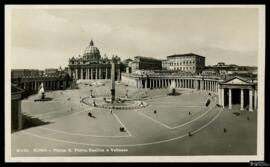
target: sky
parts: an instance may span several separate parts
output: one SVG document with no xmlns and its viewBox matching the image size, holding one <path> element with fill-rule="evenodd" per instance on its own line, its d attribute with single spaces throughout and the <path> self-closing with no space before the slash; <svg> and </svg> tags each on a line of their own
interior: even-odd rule
<svg viewBox="0 0 270 167">
<path fill-rule="evenodd" d="M 87 8 L 48 8 L 44 9 L 36 8 L 31 9 L 27 8 L 12 9 L 11 14 L 10 30 L 11 42 L 11 68 L 33 68 L 38 69 L 67 67 L 69 58 L 78 56 L 83 54 L 91 39 L 99 49 L 102 56 L 105 54 L 110 57 L 114 54 L 120 56 L 122 60 L 139 56 L 153 57 L 163 59 L 172 54 L 193 53 L 201 55 L 206 57 L 206 65 L 212 65 L 218 62 L 224 62 L 228 64 L 248 65 L 257 66 L 258 41 L 258 24 L 259 18 L 258 8 Z"/>
</svg>

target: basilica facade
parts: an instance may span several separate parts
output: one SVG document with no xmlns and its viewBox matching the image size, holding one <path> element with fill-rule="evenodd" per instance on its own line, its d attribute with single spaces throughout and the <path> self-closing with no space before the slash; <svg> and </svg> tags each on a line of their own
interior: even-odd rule
<svg viewBox="0 0 270 167">
<path fill-rule="evenodd" d="M 83 54 L 83 56 L 73 57 L 69 59 L 69 74 L 73 79 L 78 80 L 98 80 L 111 79 L 111 65 L 112 61 L 105 55 L 102 57 L 98 48 L 95 46 L 93 41 L 91 40 L 89 44 L 86 48 Z M 121 71 L 120 70 L 120 59 L 116 62 L 115 66 L 116 68 L 115 75 L 115 79 L 120 80 Z"/>
</svg>

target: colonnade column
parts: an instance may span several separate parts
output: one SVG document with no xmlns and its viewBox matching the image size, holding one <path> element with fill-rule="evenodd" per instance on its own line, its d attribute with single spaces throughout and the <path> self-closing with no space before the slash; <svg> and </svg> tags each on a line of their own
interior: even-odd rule
<svg viewBox="0 0 270 167">
<path fill-rule="evenodd" d="M 33 89 L 37 90 L 37 83 L 38 82 L 34 81 L 35 88 Z"/>
<path fill-rule="evenodd" d="M 253 109 L 253 91 L 251 88 L 249 91 L 249 111 L 251 111 L 252 113 Z"/>
<path fill-rule="evenodd" d="M 222 96 L 221 93 L 221 89 L 218 89 L 219 102 L 219 105 L 222 105 L 221 96 Z"/>
<path fill-rule="evenodd" d="M 222 106 L 224 109 L 224 88 L 222 88 L 221 91 L 221 100 Z"/>
<path fill-rule="evenodd" d="M 242 88 L 241 90 L 240 97 L 241 95 L 240 100 L 240 110 L 244 110 L 244 91 Z"/>
<path fill-rule="evenodd" d="M 256 111 L 257 107 L 257 90 L 255 88 L 254 93 L 254 108 Z"/>
<path fill-rule="evenodd" d="M 229 109 L 232 109 L 232 91 L 230 87 L 229 90 Z"/>
<path fill-rule="evenodd" d="M 22 129 L 23 125 L 22 120 L 21 105 L 21 101 L 23 100 L 18 100 L 18 128 L 17 126 L 18 130 Z"/>
</svg>

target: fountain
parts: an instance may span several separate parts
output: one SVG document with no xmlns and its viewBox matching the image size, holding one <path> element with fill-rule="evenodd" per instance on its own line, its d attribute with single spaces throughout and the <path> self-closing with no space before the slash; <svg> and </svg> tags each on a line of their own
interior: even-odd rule
<svg viewBox="0 0 270 167">
<path fill-rule="evenodd" d="M 171 85 L 170 84 L 168 95 L 176 95 L 176 89 L 175 91 L 176 84 L 174 80 L 172 80 Z"/>
<path fill-rule="evenodd" d="M 43 83 L 41 83 L 40 88 L 38 94 L 40 98 L 41 99 L 45 99 L 45 93 Z"/>
<path fill-rule="evenodd" d="M 40 86 L 39 85 L 38 97 L 40 98 L 33 100 L 36 101 L 45 101 L 51 99 L 49 98 L 46 99 L 45 96 L 45 90 L 42 82 Z"/>
</svg>

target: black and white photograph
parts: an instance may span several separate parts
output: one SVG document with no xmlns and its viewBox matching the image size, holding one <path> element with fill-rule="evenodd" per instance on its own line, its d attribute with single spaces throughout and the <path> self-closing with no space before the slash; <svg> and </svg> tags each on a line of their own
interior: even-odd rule
<svg viewBox="0 0 270 167">
<path fill-rule="evenodd" d="M 5 5 L 5 86 L 5 148 L 5 158 L 7 162 L 237 162 L 264 161 L 264 135 L 265 33 L 265 5 Z"/>
</svg>

